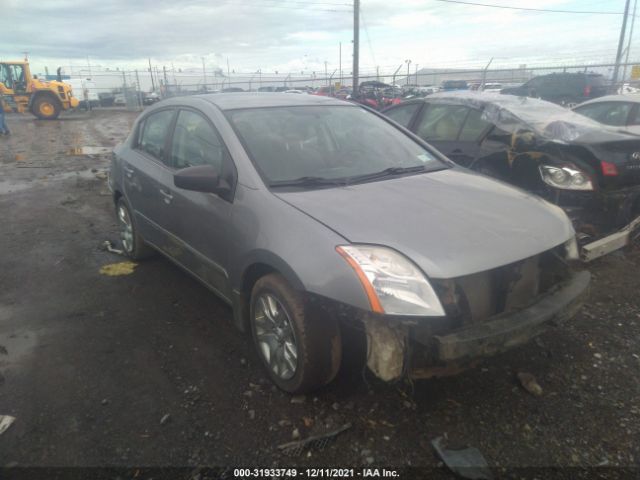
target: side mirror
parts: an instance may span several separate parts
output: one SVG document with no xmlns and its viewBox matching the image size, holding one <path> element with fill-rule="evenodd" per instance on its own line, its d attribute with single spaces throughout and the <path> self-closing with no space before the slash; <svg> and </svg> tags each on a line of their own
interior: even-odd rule
<svg viewBox="0 0 640 480">
<path fill-rule="evenodd" d="M 226 189 L 220 185 L 219 175 L 217 169 L 210 165 L 202 165 L 189 167 L 180 170 L 174 174 L 174 185 L 179 188 L 186 190 L 218 194 L 222 193 Z"/>
</svg>

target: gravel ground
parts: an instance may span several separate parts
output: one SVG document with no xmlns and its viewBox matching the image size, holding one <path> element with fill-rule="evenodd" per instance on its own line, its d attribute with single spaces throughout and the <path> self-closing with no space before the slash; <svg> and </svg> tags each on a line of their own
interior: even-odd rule
<svg viewBox="0 0 640 480">
<path fill-rule="evenodd" d="M 267 380 L 248 340 L 231 326 L 231 310 L 183 272 L 161 257 L 141 263 L 131 275 L 110 277 L 99 273 L 101 267 L 124 259 L 100 248 L 104 240 L 117 240 L 115 220 L 105 174 L 109 161 L 108 149 L 124 138 L 136 113 L 107 109 L 65 115 L 50 123 L 22 115 L 7 116 L 14 135 L 0 139 L 0 414 L 16 416 L 16 421 L 0 438 L 0 465 L 55 466 L 133 466 L 251 465 L 436 467 L 441 464 L 429 441 L 444 435 L 451 446 L 477 446 L 495 472 L 504 474 L 514 467 L 634 467 L 626 473 L 640 475 L 640 451 L 640 248 L 630 248 L 589 265 L 594 277 L 590 300 L 575 320 L 523 347 L 494 358 L 460 375 L 443 379 L 386 385 L 352 365 L 341 373 L 336 382 L 314 395 L 293 398 L 274 388 Z M 350 427 L 325 448 L 286 456 L 276 446 L 349 423 Z M 527 393 L 516 379 L 519 372 L 530 372 L 542 389 L 541 397 Z"/>
</svg>

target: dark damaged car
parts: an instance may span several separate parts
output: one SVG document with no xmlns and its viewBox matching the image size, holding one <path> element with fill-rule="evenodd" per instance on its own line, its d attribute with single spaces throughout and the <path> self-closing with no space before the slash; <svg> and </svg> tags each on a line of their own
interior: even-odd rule
<svg viewBox="0 0 640 480">
<path fill-rule="evenodd" d="M 433 376 L 523 343 L 571 316 L 580 308 L 590 278 L 587 272 L 572 271 L 567 262 L 577 256 L 573 226 L 561 209 L 523 191 L 459 167 L 389 119 L 358 105 L 320 96 L 246 93 L 175 98 L 153 105 L 140 116 L 127 140 L 115 149 L 109 180 L 125 252 L 135 260 L 158 250 L 187 271 L 233 307 L 236 326 L 251 333 L 259 356 L 272 380 L 285 391 L 298 392 L 320 387 L 333 379 L 340 366 L 343 348 L 354 348 L 343 340 L 343 327 L 349 323 L 366 332 L 368 367 L 382 379 Z"/>
<path fill-rule="evenodd" d="M 435 94 L 423 99 L 407 102 L 385 110 L 385 114 L 413 132 L 460 165 L 510 183 L 534 193 L 563 208 L 572 220 L 578 235 L 583 260 L 589 261 L 625 246 L 636 238 L 640 224 L 640 138 L 595 122 L 563 107 L 539 99 L 487 93 L 457 92 Z"/>
</svg>

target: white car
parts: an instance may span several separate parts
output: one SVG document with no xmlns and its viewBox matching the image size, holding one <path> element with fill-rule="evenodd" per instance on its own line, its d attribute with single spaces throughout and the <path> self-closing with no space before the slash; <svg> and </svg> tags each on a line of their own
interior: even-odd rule
<svg viewBox="0 0 640 480">
<path fill-rule="evenodd" d="M 576 112 L 608 126 L 612 126 L 631 134 L 640 135 L 640 95 L 610 95 L 597 98 L 580 104 L 572 109 Z"/>
<path fill-rule="evenodd" d="M 114 99 L 113 105 L 116 106 L 126 106 L 126 100 L 124 94 L 120 93 L 119 94 L 115 94 Z"/>
</svg>

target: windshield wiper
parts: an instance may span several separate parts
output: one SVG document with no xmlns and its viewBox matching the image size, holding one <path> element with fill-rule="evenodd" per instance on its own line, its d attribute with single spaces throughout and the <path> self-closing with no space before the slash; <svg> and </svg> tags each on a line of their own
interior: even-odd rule
<svg viewBox="0 0 640 480">
<path fill-rule="evenodd" d="M 289 180 L 275 181 L 270 183 L 270 187 L 281 187 L 298 186 L 302 187 L 311 186 L 342 186 L 346 185 L 346 181 L 343 179 L 333 179 L 315 176 L 304 176 L 295 179 Z"/>
<path fill-rule="evenodd" d="M 406 167 L 390 167 L 381 171 L 369 174 L 362 175 L 349 178 L 349 183 L 353 183 L 364 182 L 377 179 L 405 174 L 416 173 L 431 171 L 424 165 L 416 165 L 418 166 Z"/>
</svg>

